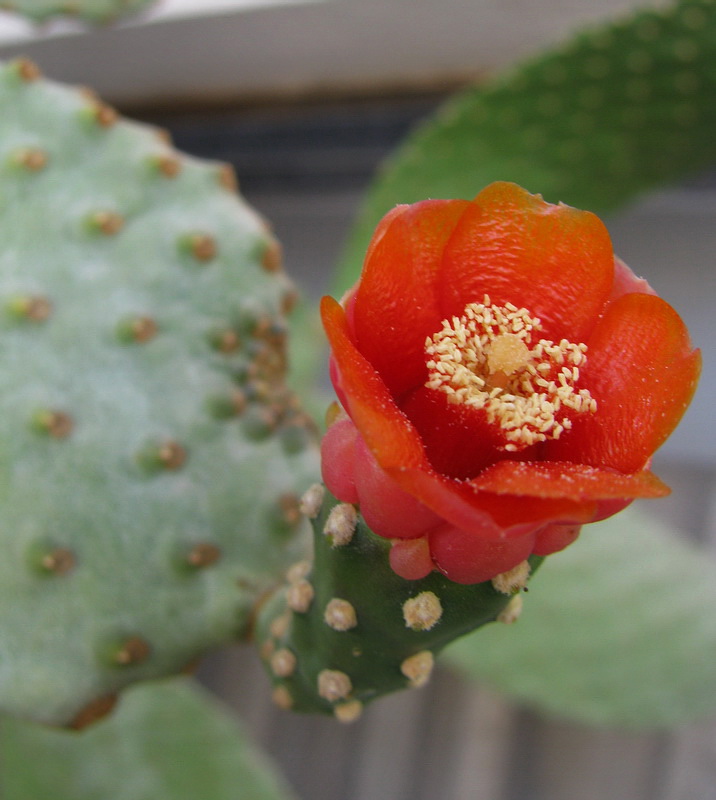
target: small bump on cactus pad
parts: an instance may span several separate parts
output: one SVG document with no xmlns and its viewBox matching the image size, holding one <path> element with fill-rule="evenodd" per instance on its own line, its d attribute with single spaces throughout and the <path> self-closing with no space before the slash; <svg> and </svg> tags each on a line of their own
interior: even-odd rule
<svg viewBox="0 0 716 800">
<path fill-rule="evenodd" d="M 277 244 L 265 224 L 234 192 L 225 167 L 180 155 L 157 130 L 122 120 L 90 94 L 42 80 L 32 63 L 18 61 L 0 66 L 0 509 L 0 709 L 55 724 L 76 724 L 130 682 L 179 671 L 203 651 L 245 633 L 256 597 L 304 553 L 310 526 L 298 512 L 298 499 L 319 470 L 312 426 L 285 385 L 285 315 L 296 293 L 280 268 Z"/>
<path fill-rule="evenodd" d="M 136 13 L 154 4 L 157 0 L 0 0 L 0 11 L 6 11 L 13 12 L 26 17 L 35 22 L 43 22 L 51 18 L 63 16 L 80 19 L 90 23 L 108 23 L 122 17 Z"/>
<path fill-rule="evenodd" d="M 370 532 L 353 505 L 338 502 L 319 485 L 314 485 L 302 498 L 301 511 L 313 519 L 315 561 L 297 561 L 286 573 L 284 585 L 262 605 L 254 635 L 273 684 L 273 699 L 279 707 L 301 712 L 329 713 L 345 723 L 358 718 L 365 703 L 377 697 L 402 688 L 421 688 L 429 679 L 437 652 L 454 639 L 490 621 L 514 622 L 520 594 L 510 595 L 498 581 L 469 585 L 456 584 L 436 572 L 418 581 L 403 580 L 389 566 L 390 542 Z M 543 559 L 533 558 L 530 563 L 533 571 Z"/>
</svg>

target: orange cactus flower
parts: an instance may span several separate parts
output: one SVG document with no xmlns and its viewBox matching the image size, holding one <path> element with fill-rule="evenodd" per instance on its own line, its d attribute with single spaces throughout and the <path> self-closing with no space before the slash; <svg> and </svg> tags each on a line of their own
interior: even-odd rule
<svg viewBox="0 0 716 800">
<path fill-rule="evenodd" d="M 635 499 L 663 496 L 670 490 L 649 469 L 651 456 L 677 425 L 695 390 L 701 361 L 678 314 L 614 256 L 608 231 L 595 215 L 563 205 L 553 205 L 511 183 L 494 183 L 471 200 L 431 200 L 395 208 L 380 223 L 369 246 L 361 279 L 340 304 L 328 296 L 321 303 L 322 319 L 331 347 L 331 376 L 345 413 L 330 426 L 322 445 L 324 482 L 341 501 L 359 504 L 362 515 L 375 533 L 392 540 L 391 565 L 404 578 L 417 579 L 435 568 L 457 583 L 477 583 L 512 569 L 532 554 L 545 555 L 562 549 L 575 539 L 582 524 L 608 517 Z"/>
</svg>

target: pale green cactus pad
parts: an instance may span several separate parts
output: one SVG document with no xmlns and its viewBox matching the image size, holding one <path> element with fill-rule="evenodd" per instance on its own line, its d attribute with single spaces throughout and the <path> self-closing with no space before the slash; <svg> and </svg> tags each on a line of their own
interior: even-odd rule
<svg viewBox="0 0 716 800">
<path fill-rule="evenodd" d="M 281 270 L 279 249 L 265 222 L 236 195 L 228 168 L 179 155 L 158 130 L 123 121 L 88 93 L 44 81 L 30 62 L 18 61 L 0 67 L 0 548 L 0 709 L 55 724 L 82 724 L 86 705 L 102 711 L 127 683 L 178 671 L 206 649 L 246 633 L 254 601 L 302 552 L 306 540 L 297 500 L 319 471 L 311 425 L 285 386 L 285 318 L 296 292 Z"/>
<path fill-rule="evenodd" d="M 136 13 L 153 4 L 157 0 L 1 0 L 0 5 L 0 11 L 11 11 L 26 17 L 35 22 L 43 22 L 51 18 L 63 16 L 80 19 L 90 23 L 108 23 L 125 16 Z"/>
</svg>

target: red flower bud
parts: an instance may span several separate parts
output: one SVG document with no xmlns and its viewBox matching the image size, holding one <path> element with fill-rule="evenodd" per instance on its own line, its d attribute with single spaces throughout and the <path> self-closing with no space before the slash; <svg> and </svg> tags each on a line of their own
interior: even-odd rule
<svg viewBox="0 0 716 800">
<path fill-rule="evenodd" d="M 379 225 L 369 247 L 361 279 L 341 304 L 324 297 L 321 316 L 332 348 L 331 376 L 347 417 L 339 418 L 328 430 L 322 447 L 324 481 L 340 501 L 358 503 L 366 522 L 378 535 L 395 540 L 420 540 L 411 545 L 394 543 L 390 564 L 405 578 L 421 577 L 433 566 L 458 583 L 476 583 L 511 569 L 533 553 L 542 555 L 562 549 L 577 537 L 581 524 L 608 517 L 638 498 L 663 496 L 670 490 L 648 469 L 651 456 L 677 425 L 695 390 L 701 361 L 678 314 L 613 255 L 609 234 L 596 216 L 562 205 L 552 205 L 510 183 L 495 183 L 472 200 L 432 200 L 393 209 Z"/>
</svg>

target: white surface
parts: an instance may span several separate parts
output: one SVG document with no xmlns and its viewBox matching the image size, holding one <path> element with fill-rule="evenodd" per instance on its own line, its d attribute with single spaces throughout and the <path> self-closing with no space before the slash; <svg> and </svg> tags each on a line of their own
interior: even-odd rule
<svg viewBox="0 0 716 800">
<path fill-rule="evenodd" d="M 309 92 L 436 82 L 472 76 L 504 66 L 549 43 L 560 40 L 575 28 L 627 12 L 639 6 L 664 6 L 664 2 L 627 0 L 454 0 L 314 0 L 221 11 L 216 4 L 229 0 L 206 0 L 202 16 L 181 16 L 190 10 L 187 0 L 165 0 L 164 10 L 154 11 L 143 24 L 135 23 L 88 33 L 54 33 L 45 39 L 0 47 L 0 58 L 22 53 L 37 60 L 47 75 L 70 82 L 89 83 L 111 102 L 147 101 L 155 98 L 193 100 L 208 96 L 226 97 Z"/>
<path fill-rule="evenodd" d="M 293 5 L 312 1 L 319 2 L 329 0 L 157 0 L 156 4 L 133 18 L 131 16 L 123 25 L 136 25 L 151 24 L 175 18 L 188 17 L 199 17 L 224 12 L 238 11 L 282 5 Z M 9 44 L 54 37 L 60 35 L 85 32 L 85 28 L 82 24 L 60 19 L 38 27 L 14 13 L 0 11 L 0 44 Z"/>
</svg>

